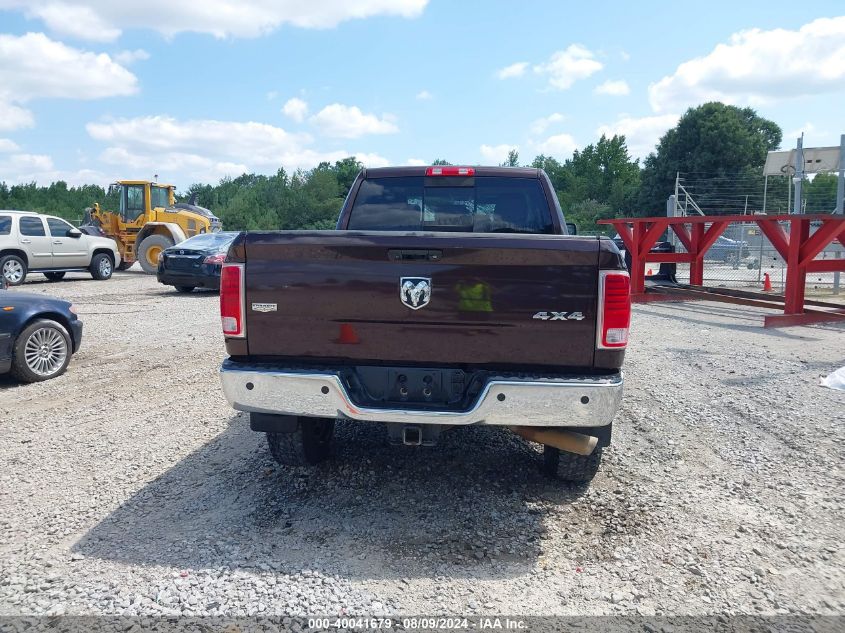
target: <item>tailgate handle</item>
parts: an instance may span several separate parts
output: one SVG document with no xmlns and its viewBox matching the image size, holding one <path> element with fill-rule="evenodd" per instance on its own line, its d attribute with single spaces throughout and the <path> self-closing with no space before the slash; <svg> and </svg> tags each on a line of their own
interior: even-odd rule
<svg viewBox="0 0 845 633">
<path fill-rule="evenodd" d="M 416 249 L 392 249 L 388 250 L 388 258 L 395 261 L 439 261 L 442 257 L 442 251 L 438 250 Z"/>
</svg>

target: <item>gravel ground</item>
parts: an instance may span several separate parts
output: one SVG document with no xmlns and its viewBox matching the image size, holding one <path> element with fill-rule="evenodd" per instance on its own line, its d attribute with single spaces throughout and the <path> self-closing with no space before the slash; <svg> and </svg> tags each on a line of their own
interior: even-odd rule
<svg viewBox="0 0 845 633">
<path fill-rule="evenodd" d="M 25 387 L 0 377 L 0 614 L 482 614 L 572 614 L 843 613 L 845 606 L 843 470 L 845 393 L 819 387 L 819 378 L 842 365 L 845 324 L 762 330 L 762 311 L 710 303 L 651 304 L 635 307 L 625 400 L 603 468 L 589 489 L 570 488 L 538 474 L 538 452 L 506 431 L 470 427 L 449 432 L 435 449 L 390 447 L 380 426 L 340 425 L 336 460 L 317 468 L 281 472 L 270 459 L 263 436 L 250 432 L 245 417 L 234 413 L 223 398 L 215 371 L 223 356 L 215 294 L 181 295 L 140 273 L 127 272 L 101 283 L 76 274 L 57 284 L 32 280 L 23 290 L 49 293 L 75 301 L 86 324 L 83 344 L 64 377 Z"/>
</svg>

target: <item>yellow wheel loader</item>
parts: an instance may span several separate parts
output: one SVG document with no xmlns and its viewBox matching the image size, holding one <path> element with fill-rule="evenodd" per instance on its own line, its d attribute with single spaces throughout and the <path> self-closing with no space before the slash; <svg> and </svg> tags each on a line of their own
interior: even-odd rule
<svg viewBox="0 0 845 633">
<path fill-rule="evenodd" d="M 137 260 L 146 273 L 156 273 L 159 256 L 164 249 L 197 234 L 220 231 L 222 227 L 220 220 L 209 210 L 197 205 L 193 197 L 189 203 L 175 203 L 175 186 L 148 181 L 122 180 L 109 186 L 109 193 L 118 193 L 120 202 L 118 212 L 102 210 L 97 202 L 86 210 L 85 219 L 80 229 L 89 234 L 100 235 L 112 238 L 117 242 L 122 261 L 118 269 L 125 270 Z"/>
</svg>

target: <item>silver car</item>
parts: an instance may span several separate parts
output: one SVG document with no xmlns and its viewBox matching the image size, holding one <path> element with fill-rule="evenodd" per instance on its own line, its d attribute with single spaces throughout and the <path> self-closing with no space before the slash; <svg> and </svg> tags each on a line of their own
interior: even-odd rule
<svg viewBox="0 0 845 633">
<path fill-rule="evenodd" d="M 94 279 L 103 280 L 111 278 L 114 268 L 122 261 L 116 242 L 108 238 L 88 235 L 61 218 L 25 211 L 0 210 L 0 275 L 9 286 L 22 284 L 30 272 L 43 273 L 50 281 L 59 281 L 69 271 L 89 272 Z"/>
</svg>

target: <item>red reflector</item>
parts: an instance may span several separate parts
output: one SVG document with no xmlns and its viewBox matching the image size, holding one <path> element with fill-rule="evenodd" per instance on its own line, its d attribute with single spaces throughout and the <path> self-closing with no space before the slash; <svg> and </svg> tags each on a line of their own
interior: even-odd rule
<svg viewBox="0 0 845 633">
<path fill-rule="evenodd" d="M 444 166 L 431 166 L 426 169 L 425 176 L 475 176 L 475 167 Z"/>
<path fill-rule="evenodd" d="M 225 263 L 221 269 L 220 292 L 220 308 L 222 328 L 224 336 L 243 338 L 245 334 L 244 314 L 245 310 L 244 269 L 244 264 Z"/>
<path fill-rule="evenodd" d="M 222 264 L 225 260 L 227 255 L 224 253 L 220 253 L 222 254 L 217 254 L 205 257 L 202 263 L 211 264 Z"/>
<path fill-rule="evenodd" d="M 630 289 L 630 278 L 628 273 L 623 271 L 600 271 L 599 288 L 599 321 L 597 329 L 597 348 L 616 349 L 626 347 L 628 340 L 631 312 Z"/>
</svg>

